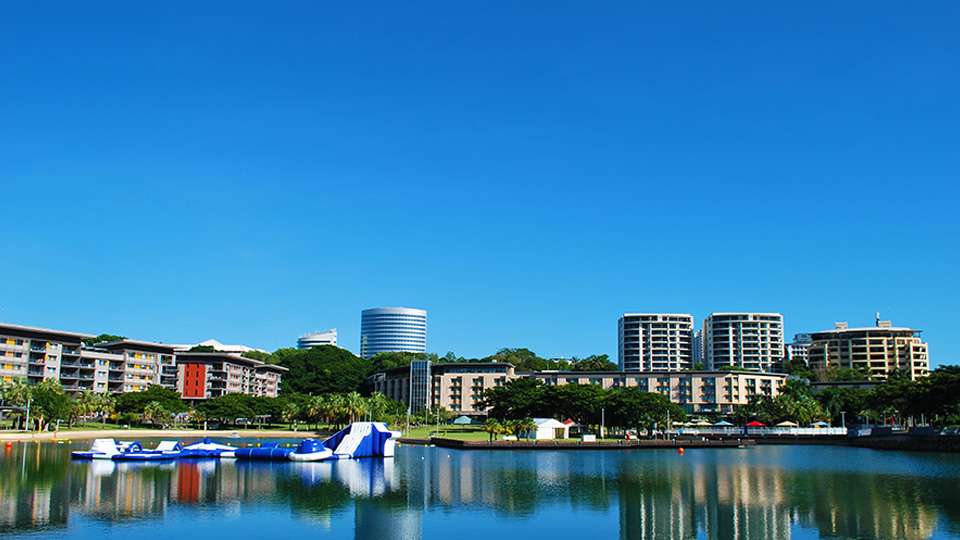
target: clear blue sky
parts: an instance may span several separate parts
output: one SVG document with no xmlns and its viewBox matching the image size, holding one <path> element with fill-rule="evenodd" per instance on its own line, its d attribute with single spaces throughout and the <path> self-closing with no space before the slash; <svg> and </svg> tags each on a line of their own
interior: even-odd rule
<svg viewBox="0 0 960 540">
<path fill-rule="evenodd" d="M 370 307 L 403 306 L 428 309 L 428 350 L 479 358 L 504 347 L 528 347 L 544 357 L 616 354 L 616 323 L 623 312 L 691 312 L 699 322 L 713 311 L 775 311 L 784 314 L 787 335 L 832 328 L 835 321 L 872 326 L 875 311 L 896 325 L 923 329 L 934 364 L 960 363 L 958 260 L 960 147 L 960 4 L 953 2 L 593 3 L 571 2 L 304 3 L 232 2 L 8 2 L 0 4 L 0 228 L 3 240 L 0 299 L 4 322 L 176 343 L 214 339 L 271 350 L 294 345 L 298 334 L 337 327 L 342 347 L 358 352 L 360 311 Z"/>
</svg>

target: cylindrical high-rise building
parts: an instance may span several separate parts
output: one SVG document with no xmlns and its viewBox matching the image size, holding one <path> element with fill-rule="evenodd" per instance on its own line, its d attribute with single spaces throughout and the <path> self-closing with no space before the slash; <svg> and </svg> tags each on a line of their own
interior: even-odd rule
<svg viewBox="0 0 960 540">
<path fill-rule="evenodd" d="M 362 310 L 360 356 L 366 359 L 380 352 L 402 351 L 409 352 L 426 352 L 426 333 L 427 315 L 425 310 L 398 307 Z"/>
</svg>

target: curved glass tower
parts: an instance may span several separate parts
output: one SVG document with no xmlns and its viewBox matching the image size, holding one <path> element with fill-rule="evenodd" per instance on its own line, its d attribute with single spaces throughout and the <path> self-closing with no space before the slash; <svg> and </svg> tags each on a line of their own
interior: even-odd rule
<svg viewBox="0 0 960 540">
<path fill-rule="evenodd" d="M 409 352 L 426 352 L 426 333 L 427 315 L 425 310 L 399 307 L 390 308 L 375 308 L 362 311 L 360 355 L 364 360 L 380 352 L 402 351 Z"/>
</svg>

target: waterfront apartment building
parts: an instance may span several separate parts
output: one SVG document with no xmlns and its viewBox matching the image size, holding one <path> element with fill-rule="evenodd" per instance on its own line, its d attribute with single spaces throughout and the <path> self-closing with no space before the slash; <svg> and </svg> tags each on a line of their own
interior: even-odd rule
<svg viewBox="0 0 960 540">
<path fill-rule="evenodd" d="M 332 330 L 303 335 L 298 338 L 297 347 L 299 349 L 309 349 L 316 346 L 327 345 L 337 346 L 337 329 L 332 329 Z"/>
<path fill-rule="evenodd" d="M 57 379 L 66 391 L 72 394 L 87 390 L 97 393 L 120 393 L 143 391 L 150 385 L 158 385 L 182 392 L 180 359 L 194 357 L 194 363 L 203 363 L 196 359 L 196 353 L 183 352 L 180 346 L 126 339 L 85 345 L 97 336 L 33 327 L 0 323 L 0 382 L 10 382 L 15 378 L 25 379 L 29 385 L 35 385 L 46 379 Z M 261 362 L 226 353 L 210 353 L 214 356 L 226 356 L 227 363 L 211 361 L 203 364 L 223 368 L 238 377 L 224 379 L 232 384 L 211 384 L 211 392 L 205 394 L 207 398 L 231 392 L 239 392 L 276 397 L 279 387 L 281 374 L 286 368 L 265 365 Z M 214 383 L 218 374 L 213 374 L 203 381 Z"/>
<path fill-rule="evenodd" d="M 641 313 L 630 313 L 622 315 L 618 322 L 618 366 L 621 371 L 676 371 L 693 368 L 693 332 L 694 320 L 692 315 L 684 314 Z"/>
<path fill-rule="evenodd" d="M 704 361 L 706 370 L 716 370 L 724 366 L 734 366 L 747 369 L 768 372 L 782 369 L 784 353 L 783 320 L 779 313 L 712 313 L 703 322 L 703 339 Z"/>
<path fill-rule="evenodd" d="M 176 361 L 179 373 L 178 380 L 178 389 L 185 400 L 193 400 L 208 399 L 234 393 L 240 393 L 255 396 L 277 397 L 279 390 L 282 373 L 289 369 L 230 353 L 187 353 L 177 354 Z"/>
<path fill-rule="evenodd" d="M 120 361 L 112 361 L 109 367 L 112 378 L 110 390 L 116 392 L 133 392 L 145 390 L 149 385 L 160 385 L 173 390 L 177 389 L 177 377 L 178 373 L 175 361 L 175 346 L 136 340 L 124 339 L 111 342 L 97 343 L 95 347 L 121 356 Z"/>
<path fill-rule="evenodd" d="M 127 363 L 127 352 L 132 356 L 145 354 L 143 350 L 129 347 L 127 343 L 141 343 L 126 340 L 85 346 L 84 341 L 91 341 L 95 335 L 0 323 L 0 356 L 4 357 L 0 369 L 0 381 L 9 382 L 14 378 L 24 378 L 29 385 L 35 385 L 46 379 L 56 379 L 66 391 L 73 394 L 83 391 L 91 391 L 95 393 L 113 393 L 145 389 L 147 384 L 161 384 L 160 356 L 149 353 L 153 359 L 135 363 Z M 167 355 L 168 362 L 172 362 L 172 355 Z M 142 343 L 148 347 L 158 344 Z"/>
<path fill-rule="evenodd" d="M 46 379 L 61 379 L 61 367 L 67 367 L 72 384 L 61 381 L 64 387 L 68 387 L 74 392 L 95 387 L 93 368 L 86 365 L 82 371 L 84 377 L 80 385 L 80 352 L 84 339 L 93 339 L 93 335 L 10 324 L 0 323 L 0 382 L 10 382 L 16 378 L 25 379 L 29 385 L 35 385 Z"/>
<path fill-rule="evenodd" d="M 899 370 L 906 372 L 912 380 L 929 375 L 929 360 L 928 345 L 921 340 L 921 331 L 900 327 L 893 327 L 889 321 L 878 321 L 875 327 L 849 328 L 847 323 L 836 323 L 835 329 L 813 333 L 808 350 L 808 364 L 811 369 L 824 369 L 830 366 L 844 368 L 869 370 L 875 379 L 885 379 L 890 371 Z"/>
<path fill-rule="evenodd" d="M 392 352 L 396 351 L 422 353 L 426 353 L 427 312 L 425 310 L 400 307 L 366 309 L 362 311 L 361 330 L 360 356 L 365 359 L 382 352 Z"/>
<path fill-rule="evenodd" d="M 782 374 L 735 371 L 678 371 L 644 372 L 629 371 L 609 372 L 548 371 L 528 373 L 516 373 L 510 363 L 448 363 L 430 365 L 430 361 L 421 361 L 420 365 L 392 368 L 375 373 L 370 381 L 374 390 L 405 404 L 413 413 L 423 408 L 443 407 L 458 414 L 478 415 L 484 412 L 479 404 L 486 389 L 502 386 L 511 380 L 523 377 L 539 380 L 546 385 L 595 384 L 605 388 L 637 387 L 645 391 L 660 393 L 690 413 L 708 412 L 733 413 L 736 406 L 746 404 L 753 395 L 760 395 L 770 399 L 777 396 L 787 376 Z"/>
</svg>

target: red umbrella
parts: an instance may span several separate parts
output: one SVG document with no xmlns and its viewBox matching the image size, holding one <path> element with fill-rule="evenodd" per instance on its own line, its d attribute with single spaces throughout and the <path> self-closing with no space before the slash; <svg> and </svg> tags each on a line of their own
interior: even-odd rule
<svg viewBox="0 0 960 540">
<path fill-rule="evenodd" d="M 754 421 L 747 424 L 745 425 L 748 427 L 766 427 L 766 425 L 758 421 Z"/>
</svg>

